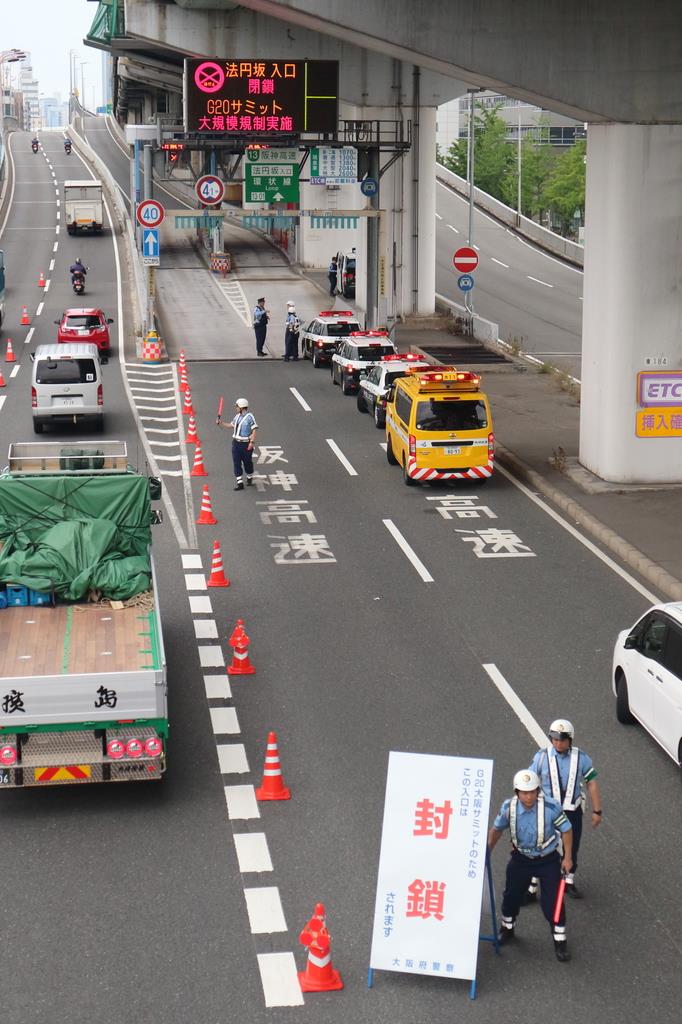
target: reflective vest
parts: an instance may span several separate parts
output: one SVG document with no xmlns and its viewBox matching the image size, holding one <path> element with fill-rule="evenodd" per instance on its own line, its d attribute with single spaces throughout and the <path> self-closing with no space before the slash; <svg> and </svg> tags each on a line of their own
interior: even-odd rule
<svg viewBox="0 0 682 1024">
<path fill-rule="evenodd" d="M 537 852 L 545 849 L 555 841 L 555 834 L 553 829 L 549 838 L 545 840 L 545 800 L 542 791 L 539 792 L 536 804 L 536 845 L 531 849 L 525 848 L 519 845 L 517 830 L 517 818 L 518 796 L 514 795 L 510 802 L 509 821 L 512 844 L 519 852 L 527 856 L 537 856 Z"/>
<path fill-rule="evenodd" d="M 560 779 L 556 755 L 552 756 L 554 750 L 553 746 L 548 746 L 546 752 L 552 795 L 564 810 L 574 810 L 582 806 L 582 792 L 578 778 L 579 756 L 579 748 L 571 746 L 569 771 L 565 794 L 562 800 Z"/>
</svg>

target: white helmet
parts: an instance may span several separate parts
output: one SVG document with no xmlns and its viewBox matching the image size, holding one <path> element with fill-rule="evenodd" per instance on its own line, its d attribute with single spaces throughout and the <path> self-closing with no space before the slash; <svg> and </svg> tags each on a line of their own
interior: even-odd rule
<svg viewBox="0 0 682 1024">
<path fill-rule="evenodd" d="M 550 739 L 569 739 L 572 741 L 574 737 L 574 726 L 569 720 L 565 719 L 554 720 L 550 725 L 548 733 Z"/>
<path fill-rule="evenodd" d="M 238 398 L 235 403 L 235 405 L 239 408 L 247 408 L 248 406 L 248 400 L 244 398 Z"/>
<path fill-rule="evenodd" d="M 287 305 L 287 308 L 295 308 L 295 303 L 292 301 L 288 301 L 286 305 Z"/>
<path fill-rule="evenodd" d="M 513 789 L 523 791 L 534 791 L 540 787 L 540 780 L 536 772 L 528 769 L 524 769 L 516 773 L 513 780 Z"/>
</svg>

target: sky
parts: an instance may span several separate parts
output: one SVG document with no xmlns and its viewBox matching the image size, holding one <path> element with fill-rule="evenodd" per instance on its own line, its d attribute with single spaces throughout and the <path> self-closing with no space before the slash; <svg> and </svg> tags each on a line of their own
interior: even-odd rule
<svg viewBox="0 0 682 1024">
<path fill-rule="evenodd" d="M 34 76 L 39 82 L 40 96 L 50 96 L 60 92 L 62 101 L 67 98 L 69 89 L 69 50 L 75 50 L 77 88 L 81 90 L 81 61 L 85 62 L 82 69 L 85 88 L 85 103 L 90 108 L 93 103 L 93 88 L 95 105 L 101 104 L 101 51 L 83 45 L 83 41 L 98 10 L 98 3 L 87 0 L 0 0 L 0 51 L 15 48 L 30 51 Z M 14 83 L 19 64 L 12 64 Z"/>
</svg>

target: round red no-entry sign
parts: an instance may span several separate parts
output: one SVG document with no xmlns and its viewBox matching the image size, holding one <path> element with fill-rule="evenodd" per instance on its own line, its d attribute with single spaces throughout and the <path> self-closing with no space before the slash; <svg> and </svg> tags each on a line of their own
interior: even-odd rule
<svg viewBox="0 0 682 1024">
<path fill-rule="evenodd" d="M 455 269 L 462 273 L 470 273 L 476 270 L 479 261 L 478 254 L 474 248 L 470 247 L 461 247 L 454 253 L 453 262 Z"/>
</svg>

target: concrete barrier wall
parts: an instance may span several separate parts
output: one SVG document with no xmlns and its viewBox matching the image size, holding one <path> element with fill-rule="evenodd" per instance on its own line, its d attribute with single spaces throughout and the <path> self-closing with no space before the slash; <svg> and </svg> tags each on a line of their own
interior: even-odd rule
<svg viewBox="0 0 682 1024">
<path fill-rule="evenodd" d="M 524 216 L 518 219 L 516 211 L 476 187 L 474 193 L 474 201 L 476 206 L 484 210 L 502 222 L 507 224 L 517 232 L 535 243 L 540 247 L 582 267 L 584 263 L 584 246 L 564 238 Z M 440 164 L 436 164 L 436 178 L 451 187 L 464 197 L 469 198 L 469 185 L 464 179 Z"/>
</svg>

